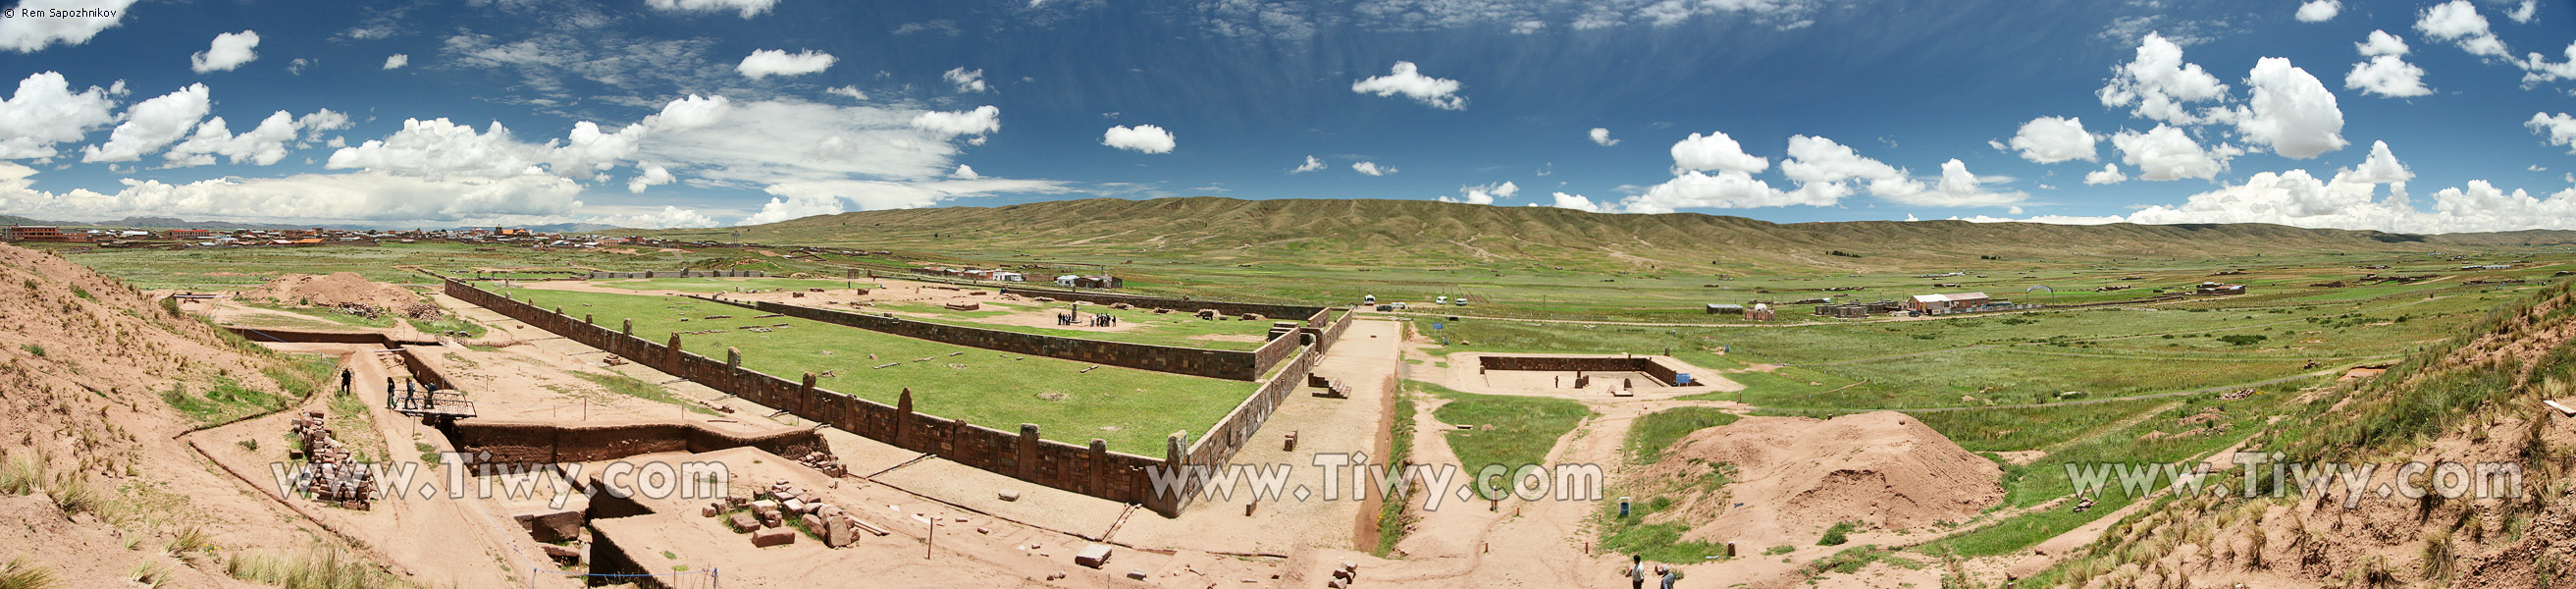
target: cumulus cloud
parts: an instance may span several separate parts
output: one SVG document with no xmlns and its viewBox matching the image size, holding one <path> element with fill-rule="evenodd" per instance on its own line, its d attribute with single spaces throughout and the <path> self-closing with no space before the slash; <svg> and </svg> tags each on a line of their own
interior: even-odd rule
<svg viewBox="0 0 2576 589">
<path fill-rule="evenodd" d="M 1714 171 L 1729 171 L 1751 173 L 1763 171 L 1769 166 L 1767 158 L 1750 155 L 1744 152 L 1740 144 L 1724 133 L 1713 131 L 1705 135 L 1694 133 L 1673 145 L 1670 152 L 1675 162 L 1677 172 L 1685 170 Z"/>
<path fill-rule="evenodd" d="M 847 85 L 843 86 L 828 88 L 825 93 L 848 97 L 855 100 L 865 101 L 870 98 L 866 93 L 858 89 L 853 85 Z"/>
<path fill-rule="evenodd" d="M 961 66 L 948 71 L 943 74 L 943 79 L 952 84 L 958 93 L 978 93 L 986 91 L 988 87 L 983 77 L 983 69 L 968 70 Z"/>
<path fill-rule="evenodd" d="M 1687 170 L 1669 181 L 1649 188 L 1645 193 L 1622 200 L 1619 208 L 1624 212 L 1654 214 L 1670 213 L 1683 208 L 1756 208 L 1798 205 L 1827 206 L 1834 204 L 1841 195 L 1819 190 L 1780 191 L 1742 171 L 1723 170 L 1712 176 L 1697 170 Z"/>
<path fill-rule="evenodd" d="M 2400 37 L 2375 29 L 2365 42 L 2356 43 L 2356 50 L 2367 59 L 2355 64 L 2346 77 L 2345 87 L 2387 97 L 2403 98 L 2427 95 L 2432 91 L 2421 82 L 2424 70 L 2401 59 L 2410 50 Z"/>
<path fill-rule="evenodd" d="M 621 214 L 593 217 L 590 221 L 620 227 L 644 229 L 695 228 L 717 227 L 719 223 L 695 210 L 666 205 L 660 211 L 634 214 Z"/>
<path fill-rule="evenodd" d="M 381 69 L 390 70 L 406 67 L 409 61 L 408 54 L 397 53 L 387 57 L 383 63 Z"/>
<path fill-rule="evenodd" d="M 307 142 L 319 141 L 321 133 L 349 128 L 352 123 L 346 114 L 325 108 L 296 119 L 295 127 L 305 132 L 303 140 Z"/>
<path fill-rule="evenodd" d="M 2469 0 L 2453 0 L 2424 9 L 2420 14 L 2414 28 L 2432 40 L 2452 42 L 2470 54 L 2494 57 L 2509 57 L 2507 47 L 2490 31 L 2489 22 Z"/>
<path fill-rule="evenodd" d="M 1419 73 L 1416 64 L 1408 61 L 1396 61 L 1392 67 L 1389 75 L 1371 77 L 1355 82 L 1351 87 L 1353 92 L 1387 97 L 1402 95 L 1433 107 L 1448 110 L 1464 110 L 1467 99 L 1458 93 L 1462 86 L 1459 81 L 1432 77 Z"/>
<path fill-rule="evenodd" d="M 1291 174 L 1309 172 L 1322 170 L 1327 167 L 1326 163 L 1314 156 L 1307 155 L 1302 164 L 1291 170 Z"/>
<path fill-rule="evenodd" d="M 2128 178 L 2118 167 L 2117 163 L 2106 163 L 2104 169 L 2087 173 L 2083 182 L 2088 185 L 2104 185 L 2115 184 L 2126 181 Z"/>
<path fill-rule="evenodd" d="M 1124 125 L 1110 127 L 1105 131 L 1101 144 L 1115 148 L 1151 154 L 1170 153 L 1176 146 L 1174 135 L 1162 128 L 1154 125 L 1137 125 L 1132 128 Z"/>
<path fill-rule="evenodd" d="M 2227 169 L 2229 160 L 2239 151 L 2226 145 L 2216 149 L 2205 149 L 2179 128 L 2166 125 L 2160 125 L 2146 133 L 2124 130 L 2112 137 L 2113 146 L 2122 153 L 2122 162 L 2139 170 L 2138 179 L 2157 181 L 2187 178 L 2211 179 Z"/>
<path fill-rule="evenodd" d="M 963 135 L 983 136 L 999 130 L 998 106 L 984 105 L 970 111 L 927 111 L 915 116 L 910 123 L 913 127 L 927 131 L 943 140 Z"/>
<path fill-rule="evenodd" d="M 1589 136 L 1591 140 L 1597 144 L 1605 147 L 1614 146 L 1620 142 L 1620 140 L 1611 138 L 1609 129 L 1596 127 L 1589 131 Z"/>
<path fill-rule="evenodd" d="M 1398 170 L 1391 167 L 1384 167 L 1369 161 L 1356 162 L 1351 166 L 1354 171 L 1371 176 L 1381 176 L 1394 173 Z"/>
<path fill-rule="evenodd" d="M 114 120 L 110 112 L 113 101 L 109 91 L 94 86 L 77 93 L 72 92 L 66 78 L 59 73 L 48 71 L 32 74 L 22 80 L 12 96 L 0 102 L 0 159 L 50 159 L 57 155 L 56 144 L 81 141 L 87 133 Z M 8 19 L 2 22 L 38 19 Z"/>
<path fill-rule="evenodd" d="M 1900 194 L 1886 195 L 1891 200 L 1907 205 L 1949 207 L 2005 206 L 2027 199 L 2027 194 L 2019 191 L 1991 192 L 1984 189 L 1984 180 L 1969 172 L 1963 161 L 1953 158 L 1943 164 L 1941 180 L 1929 190 Z"/>
<path fill-rule="evenodd" d="M 2570 147 L 2570 154 L 2576 154 L 2576 117 L 2565 113 L 2550 114 L 2543 112 L 2537 112 L 2523 124 L 2537 134 L 2544 135 L 2547 142 L 2552 145 Z"/>
<path fill-rule="evenodd" d="M 738 223 L 745 225 L 774 222 L 812 215 L 833 214 L 845 211 L 844 203 L 855 205 L 861 210 L 877 210 L 928 207 L 953 199 L 1003 193 L 1058 194 L 1070 191 L 1068 187 L 1056 181 L 998 179 L 989 177 L 975 180 L 956 179 L 910 182 L 899 182 L 850 179 L 778 184 L 764 190 L 775 197 L 758 212 Z"/>
<path fill-rule="evenodd" d="M 121 179 L 124 188 L 110 194 L 81 189 L 60 193 L 31 190 L 33 169 L 0 162 L 0 210 L 67 219 L 100 219 L 140 213 L 224 220 L 289 218 L 349 222 L 462 222 L 516 216 L 563 216 L 579 209 L 579 186 L 570 180 L 546 175 L 525 175 L 499 179 L 465 178 L 438 180 L 376 172 L 341 174 L 303 174 L 273 178 L 222 178 L 175 184 L 155 180 Z"/>
<path fill-rule="evenodd" d="M 646 0 L 647 7 L 668 12 L 711 12 L 729 10 L 737 11 L 741 18 L 749 19 L 768 11 L 777 4 L 778 0 Z"/>
<path fill-rule="evenodd" d="M 2096 161 L 2096 136 L 2084 130 L 2079 118 L 2038 117 L 2022 125 L 2009 144 L 2022 158 L 2035 163 L 2054 163 L 2078 159 Z"/>
<path fill-rule="evenodd" d="M 102 30 L 118 26 L 136 0 L 23 0 L 12 5 L 13 9 L 40 10 L 50 14 L 55 10 L 98 10 L 91 15 L 66 18 L 0 18 L 0 48 L 23 53 L 36 52 L 56 43 L 68 46 L 82 45 Z"/>
<path fill-rule="evenodd" d="M 836 63 L 838 59 L 829 53 L 809 50 L 791 54 L 783 50 L 756 50 L 741 61 L 736 68 L 741 75 L 753 79 L 760 79 L 770 76 L 794 76 L 822 72 Z"/>
<path fill-rule="evenodd" d="M 2276 154 L 2295 159 L 2306 159 L 2345 147 L 2349 143 L 2340 135 L 2344 122 L 2336 98 L 2319 80 L 2285 58 L 2268 57 L 2260 59 L 2244 82 L 2251 88 L 2250 110 L 2235 118 L 2237 130 L 2248 142 L 2270 146 Z"/>
<path fill-rule="evenodd" d="M 1475 186 L 1462 186 L 1460 190 L 1462 194 L 1458 199 L 1447 196 L 1440 196 L 1437 200 L 1441 202 L 1483 205 L 1491 205 L 1499 199 L 1513 198 L 1519 189 L 1514 183 L 1506 181 L 1499 184 L 1491 184 Z"/>
<path fill-rule="evenodd" d="M 1553 196 L 1553 202 L 1550 206 L 1596 213 L 1605 212 L 1603 208 L 1585 196 L 1559 192 L 1555 192 Z"/>
<path fill-rule="evenodd" d="M 84 147 L 82 162 L 128 162 L 137 160 L 187 136 L 193 128 L 211 109 L 209 88 L 201 83 L 130 106 L 122 117 L 125 121 L 114 129 L 106 143 Z"/>
<path fill-rule="evenodd" d="M 2561 52 L 2569 60 L 2560 62 L 2551 62 L 2537 52 L 2528 54 L 2526 58 L 2515 63 L 2527 71 L 2522 83 L 2527 87 L 2538 84 L 2576 77 L 2576 43 L 2572 43 Z"/>
<path fill-rule="evenodd" d="M 951 178 L 968 180 L 981 179 L 980 175 L 968 165 L 960 164 L 954 171 L 949 174 Z"/>
<path fill-rule="evenodd" d="M 667 184 L 674 182 L 675 178 L 664 166 L 647 163 L 639 166 L 639 172 L 629 180 L 627 187 L 630 193 L 643 193 L 648 187 Z"/>
<path fill-rule="evenodd" d="M 296 118 L 286 111 L 276 111 L 252 130 L 237 135 L 230 132 L 223 117 L 213 117 L 198 125 L 193 135 L 186 140 L 170 148 L 164 157 L 172 167 L 215 164 L 218 154 L 233 164 L 249 163 L 262 166 L 271 165 L 283 159 L 287 153 L 286 143 L 297 138 Z"/>
<path fill-rule="evenodd" d="M 259 35 L 250 29 L 237 33 L 223 33 L 216 36 L 207 51 L 194 53 L 191 57 L 191 68 L 197 73 L 232 70 L 245 63 L 255 60 L 257 56 L 255 50 L 260 41 Z"/>
<path fill-rule="evenodd" d="M 2295 14 L 2297 21 L 2314 23 L 2330 21 L 2340 13 L 2341 5 L 2338 0 L 2311 0 L 2300 5 Z"/>
<path fill-rule="evenodd" d="M 1794 135 L 1788 141 L 1787 157 L 1780 165 L 1783 175 L 1790 180 L 1800 182 L 1800 190 L 1813 199 L 1838 199 L 1853 192 L 1849 183 L 1864 183 L 1873 194 L 1884 197 L 1910 196 L 1928 189 L 1922 182 L 1912 179 L 1907 171 L 1858 154 L 1854 149 L 1826 138 Z"/>
<path fill-rule="evenodd" d="M 2506 12 L 2506 16 L 2517 23 L 2529 23 L 2535 17 L 2537 4 L 2536 0 L 2523 0 L 2513 10 Z"/>
<path fill-rule="evenodd" d="M 2189 108 L 2190 103 L 2225 100 L 2229 87 L 2196 64 L 2185 62 L 2181 46 L 2153 32 L 2142 37 L 2131 61 L 2115 68 L 2113 78 L 2095 94 L 2106 108 L 2130 107 L 2132 115 L 2175 124 L 2194 124 L 2203 121 L 2203 117 L 2192 114 Z"/>
<path fill-rule="evenodd" d="M 2397 184 L 2401 185 L 2415 177 L 2414 173 L 2400 161 L 2396 157 L 2384 141 L 2375 141 L 2370 154 L 2359 167 L 2340 169 L 2335 177 L 2336 182 L 2350 182 L 2368 184 Z"/>
</svg>

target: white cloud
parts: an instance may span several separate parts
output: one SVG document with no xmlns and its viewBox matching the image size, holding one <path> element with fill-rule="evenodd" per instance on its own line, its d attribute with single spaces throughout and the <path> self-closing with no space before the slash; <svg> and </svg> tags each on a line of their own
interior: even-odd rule
<svg viewBox="0 0 2576 589">
<path fill-rule="evenodd" d="M 299 75 L 305 69 L 318 62 L 317 60 L 302 58 L 295 58 L 290 61 L 289 65 L 286 69 L 291 75 Z"/>
<path fill-rule="evenodd" d="M 645 229 L 698 228 L 715 227 L 719 225 L 716 221 L 694 210 L 665 205 L 661 211 L 651 213 L 610 215 L 592 218 L 593 222 L 629 228 Z"/>
<path fill-rule="evenodd" d="M 409 61 L 408 54 L 397 53 L 387 57 L 383 63 L 381 69 L 390 70 L 406 67 Z"/>
<path fill-rule="evenodd" d="M 2517 23 L 2529 23 L 2535 17 L 2537 4 L 2536 0 L 2523 0 L 2516 8 L 2506 13 L 2507 17 Z"/>
<path fill-rule="evenodd" d="M 1394 173 L 1398 170 L 1391 167 L 1383 167 L 1373 162 L 1367 161 L 1356 162 L 1351 166 L 1354 171 L 1371 176 L 1381 176 Z"/>
<path fill-rule="evenodd" d="M 1596 127 L 1589 131 L 1589 136 L 1591 140 L 1597 144 L 1605 147 L 1617 145 L 1621 140 L 1611 138 L 1609 129 Z"/>
<path fill-rule="evenodd" d="M 250 29 L 237 33 L 221 33 L 214 38 L 208 50 L 191 55 L 191 68 L 198 73 L 231 70 L 256 59 L 255 47 L 260 43 L 259 35 Z"/>
<path fill-rule="evenodd" d="M 771 223 L 812 216 L 837 214 L 845 211 L 840 198 L 826 194 L 816 194 L 793 197 L 774 197 L 762 207 L 760 211 L 739 221 L 736 225 L 755 225 Z"/>
<path fill-rule="evenodd" d="M 348 115 L 325 108 L 296 119 L 295 127 L 304 131 L 303 142 L 319 141 L 321 133 L 349 128 L 352 124 Z"/>
<path fill-rule="evenodd" d="M 914 117 L 911 122 L 913 127 L 927 131 L 943 140 L 962 135 L 982 136 L 999 130 L 998 107 L 986 104 L 970 111 L 926 111 Z"/>
<path fill-rule="evenodd" d="M 1821 190 L 1780 191 L 1742 171 L 1721 171 L 1712 176 L 1696 170 L 1688 170 L 1677 175 L 1673 180 L 1651 187 L 1643 194 L 1623 199 L 1619 208 L 1624 212 L 1655 214 L 1670 213 L 1683 208 L 1755 208 L 1797 205 L 1826 206 L 1834 204 L 1840 195 Z"/>
<path fill-rule="evenodd" d="M 2576 43 L 2572 43 L 2561 53 L 2567 57 L 2568 61 L 2552 63 L 2539 53 L 2528 53 L 2526 58 L 2515 63 L 2527 71 L 2522 83 L 2527 87 L 2542 83 L 2576 77 Z"/>
<path fill-rule="evenodd" d="M 557 216 L 573 213 L 580 207 L 579 186 L 569 180 L 545 175 L 529 175 L 498 179 L 461 178 L 444 181 L 374 172 L 343 174 L 303 174 L 273 178 L 219 178 L 174 185 L 156 180 L 120 179 L 124 187 L 116 193 L 98 193 L 83 188 L 61 193 L 30 190 L 32 169 L 0 162 L 0 209 L 24 214 L 71 219 L 103 219 L 136 214 L 166 215 L 221 220 L 246 220 L 287 218 L 349 222 L 458 222 L 516 215 Z"/>
<path fill-rule="evenodd" d="M 94 86 L 73 94 L 65 77 L 58 73 L 47 71 L 30 75 L 19 83 L 14 95 L 0 102 L 0 159 L 50 159 L 57 155 L 56 144 L 81 141 L 88 132 L 113 121 L 110 111 L 113 101 L 109 91 Z M 11 21 L 36 19 L 7 19 Z"/>
<path fill-rule="evenodd" d="M 1600 206 L 1584 196 L 1557 192 L 1553 194 L 1553 202 L 1551 206 L 1597 213 L 1605 212 Z"/>
<path fill-rule="evenodd" d="M 2420 81 L 2425 71 L 2401 58 L 2411 50 L 2400 37 L 2375 29 L 2364 43 L 2356 43 L 2356 50 L 2368 59 L 2354 65 L 2346 77 L 2345 87 L 2387 97 L 2403 98 L 2427 95 L 2433 92 Z"/>
<path fill-rule="evenodd" d="M 708 12 L 728 10 L 736 10 L 741 18 L 748 19 L 770 10 L 780 0 L 646 0 L 647 7 L 668 12 Z"/>
<path fill-rule="evenodd" d="M 2131 115 L 2177 124 L 2194 124 L 2203 121 L 2189 112 L 2188 104 L 2197 102 L 2225 100 L 2229 87 L 2196 64 L 2184 62 L 2181 46 L 2153 32 L 2142 38 L 2132 61 L 2115 68 L 2114 77 L 2096 93 L 2104 107 L 2132 107 Z"/>
<path fill-rule="evenodd" d="M 1402 95 L 1436 108 L 1451 110 L 1464 110 L 1466 98 L 1457 94 L 1463 85 L 1456 80 L 1436 78 L 1420 74 L 1416 65 L 1408 61 L 1396 61 L 1392 67 L 1389 75 L 1371 77 L 1354 83 L 1351 88 L 1355 93 L 1372 94 L 1383 97 Z"/>
<path fill-rule="evenodd" d="M 1694 133 L 1673 145 L 1670 152 L 1675 161 L 1677 174 L 1682 170 L 1727 171 L 1750 173 L 1763 171 L 1769 166 L 1767 158 L 1752 156 L 1744 152 L 1740 144 L 1724 133 L 1713 131 L 1705 135 Z"/>
<path fill-rule="evenodd" d="M 1004 193 L 1057 194 L 1070 191 L 1063 184 L 1055 181 L 984 178 L 975 180 L 954 179 L 917 182 L 900 182 L 857 180 L 839 180 L 783 183 L 765 190 L 776 197 L 759 212 L 741 221 L 745 225 L 780 221 L 806 216 L 844 212 L 844 202 L 856 205 L 861 210 L 878 210 L 928 207 L 954 199 Z"/>
<path fill-rule="evenodd" d="M 848 97 L 855 100 L 864 101 L 868 100 L 869 96 L 864 92 L 858 89 L 853 85 L 847 85 L 843 86 L 828 88 L 825 93 Z"/>
<path fill-rule="evenodd" d="M 1908 196 L 1928 189 L 1923 183 L 1912 179 L 1906 171 L 1860 155 L 1852 148 L 1821 137 L 1794 135 L 1788 141 L 1787 157 L 1779 165 L 1786 179 L 1800 182 L 1800 191 L 1805 192 L 1812 198 L 1835 200 L 1850 194 L 1852 190 L 1845 182 L 1857 180 L 1865 181 L 1872 194 L 1884 197 Z"/>
<path fill-rule="evenodd" d="M 82 162 L 128 162 L 137 160 L 187 136 L 200 119 L 210 112 L 210 89 L 200 83 L 132 105 L 121 117 L 125 122 L 117 126 L 105 144 L 84 147 Z"/>
<path fill-rule="evenodd" d="M 2158 181 L 2186 178 L 2211 179 L 2228 168 L 2228 160 L 2237 154 L 2234 148 L 2224 146 L 2215 150 L 2203 148 L 2180 129 L 2172 126 L 2161 125 L 2146 133 L 2124 130 L 2112 137 L 2113 146 L 2122 153 L 2122 162 L 2139 169 L 2138 179 Z"/>
<path fill-rule="evenodd" d="M 630 193 L 643 193 L 648 187 L 667 184 L 674 182 L 675 178 L 664 166 L 649 163 L 639 165 L 639 172 L 629 180 L 627 187 Z"/>
<path fill-rule="evenodd" d="M 961 66 L 948 71 L 943 74 L 943 79 L 952 84 L 958 93 L 978 93 L 986 91 L 988 87 L 983 77 L 983 69 L 969 70 Z"/>
<path fill-rule="evenodd" d="M 1446 196 L 1437 197 L 1439 202 L 1491 205 L 1499 199 L 1506 199 L 1514 197 L 1520 188 L 1513 183 L 1506 181 L 1499 184 L 1491 184 L 1476 186 L 1461 186 L 1462 196 L 1456 199 Z"/>
<path fill-rule="evenodd" d="M 105 11 L 75 13 L 81 15 L 62 18 L 0 18 L 0 48 L 23 53 L 36 52 L 56 43 L 68 46 L 82 45 L 102 30 L 118 26 L 136 0 L 23 0 L 12 5 L 10 9 L 41 10 L 51 15 L 54 10 L 74 10 Z"/>
<path fill-rule="evenodd" d="M 2285 58 L 2268 57 L 2260 59 L 2244 82 L 2251 88 L 2250 110 L 2235 119 L 2237 129 L 2248 142 L 2270 146 L 2275 153 L 2295 159 L 2306 159 L 2345 147 L 2349 143 L 2340 135 L 2344 122 L 2336 98 L 2319 80 Z"/>
<path fill-rule="evenodd" d="M 2341 5 L 2338 0 L 2312 0 L 2302 4 L 2297 10 L 2295 16 L 2298 21 L 2313 23 L 2330 21 L 2340 13 Z"/>
<path fill-rule="evenodd" d="M 965 180 L 973 180 L 982 178 L 979 174 L 970 167 L 971 166 L 960 164 L 955 171 L 951 172 L 950 177 Z"/>
<path fill-rule="evenodd" d="M 2083 182 L 2088 185 L 2103 185 L 2116 184 L 2128 180 L 2128 176 L 2121 172 L 2117 163 L 2106 163 L 2104 169 L 2087 173 Z"/>
<path fill-rule="evenodd" d="M 2523 123 L 2535 133 L 2546 135 L 2546 142 L 2552 145 L 2570 147 L 2570 154 L 2576 154 L 2576 117 L 2565 113 L 2551 114 L 2537 111 L 2534 116 Z"/>
<path fill-rule="evenodd" d="M 2084 130 L 2079 118 L 2037 117 L 2022 125 L 2010 142 L 2010 146 L 2019 151 L 2020 157 L 2035 163 L 2054 163 L 2078 159 L 2096 161 L 2096 136 Z"/>
<path fill-rule="evenodd" d="M 2475 56 L 2508 57 L 2508 49 L 2491 31 L 2487 19 L 2478 13 L 2474 5 L 2468 0 L 2452 0 L 2446 3 L 2427 8 L 2420 12 L 2415 28 L 2434 41 L 2451 41 Z"/>
<path fill-rule="evenodd" d="M 731 110 L 731 101 L 723 96 L 702 97 L 694 93 L 666 104 L 658 114 L 650 119 L 656 129 L 673 130 L 693 129 L 710 126 L 722 120 Z"/>
<path fill-rule="evenodd" d="M 286 143 L 297 137 L 296 118 L 286 111 L 276 111 L 252 130 L 238 135 L 230 133 L 223 117 L 213 117 L 200 124 L 189 139 L 171 147 L 164 157 L 173 167 L 214 164 L 216 155 L 224 156 L 232 164 L 249 163 L 262 166 L 271 165 L 283 159 L 287 153 Z"/>
<path fill-rule="evenodd" d="M 1983 189 L 1983 180 L 1968 171 L 1963 161 L 1953 158 L 1943 164 L 1941 180 L 1930 190 L 1898 195 L 1888 195 L 1889 200 L 1909 205 L 1947 207 L 2002 206 L 2019 202 L 2027 198 L 2027 194 L 2019 191 L 1990 192 Z"/>
<path fill-rule="evenodd" d="M 1175 137 L 1169 132 L 1155 125 L 1137 125 L 1132 128 L 1124 125 L 1110 127 L 1105 131 L 1101 144 L 1115 148 L 1151 154 L 1170 153 L 1176 146 Z"/>
<path fill-rule="evenodd" d="M 2368 184 L 2395 184 L 2400 185 L 2414 178 L 2415 174 L 2397 159 L 2384 141 L 2375 141 L 2367 159 L 2358 167 L 2339 170 L 2334 179 L 2337 182 L 2348 182 Z"/>
<path fill-rule="evenodd" d="M 822 72 L 836 63 L 837 58 L 828 53 L 810 50 L 792 54 L 782 50 L 756 50 L 741 61 L 736 68 L 741 75 L 753 79 L 761 79 L 771 75 L 792 76 Z"/>
<path fill-rule="evenodd" d="M 1326 163 L 1314 156 L 1308 155 L 1305 158 L 1303 163 L 1291 171 L 1292 174 L 1309 172 L 1322 170 L 1327 167 Z"/>
</svg>

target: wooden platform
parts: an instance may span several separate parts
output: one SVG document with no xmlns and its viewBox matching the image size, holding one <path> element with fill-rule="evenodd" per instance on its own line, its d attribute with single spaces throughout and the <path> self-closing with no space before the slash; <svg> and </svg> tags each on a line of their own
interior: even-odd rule
<svg viewBox="0 0 2576 589">
<path fill-rule="evenodd" d="M 472 417 L 476 415 L 474 404 L 461 392 L 443 390 L 434 392 L 429 391 L 397 393 L 389 397 L 388 408 L 402 414 L 417 417 Z"/>
</svg>

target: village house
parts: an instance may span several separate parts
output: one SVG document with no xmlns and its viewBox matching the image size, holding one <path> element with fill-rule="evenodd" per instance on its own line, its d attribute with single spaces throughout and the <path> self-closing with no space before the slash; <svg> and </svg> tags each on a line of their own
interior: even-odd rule
<svg viewBox="0 0 2576 589">
<path fill-rule="evenodd" d="M 1968 293 L 1915 295 L 1903 303 L 1905 310 L 1920 312 L 1940 312 L 1964 310 L 1985 306 L 1991 302 L 1990 297 L 1981 291 Z"/>
</svg>

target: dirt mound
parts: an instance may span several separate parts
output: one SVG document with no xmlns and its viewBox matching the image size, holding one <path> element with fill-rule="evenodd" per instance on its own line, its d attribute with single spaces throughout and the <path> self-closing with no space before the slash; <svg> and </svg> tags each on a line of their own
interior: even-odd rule
<svg viewBox="0 0 2576 589">
<path fill-rule="evenodd" d="M 1824 419 L 1755 416 L 1724 426 L 1700 430 L 1679 441 L 1641 475 L 1650 487 L 1659 483 L 1669 489 L 1707 489 L 1713 472 L 1723 472 L 1729 483 L 1715 491 L 1680 500 L 1681 509 L 1657 515 L 1693 525 L 1686 539 L 1744 540 L 1754 538 L 1812 542 L 1818 529 L 1846 520 L 1881 529 L 1907 529 L 1944 521 L 1964 521 L 2003 498 L 1998 465 L 1968 452 L 1919 421 L 1899 412 L 1879 412 Z"/>
<path fill-rule="evenodd" d="M 397 313 L 416 318 L 437 318 L 439 309 L 403 287 L 370 282 L 354 272 L 340 272 L 327 275 L 288 274 L 272 280 L 255 289 L 244 292 L 238 297 L 245 300 L 262 300 L 327 307 Z"/>
</svg>

